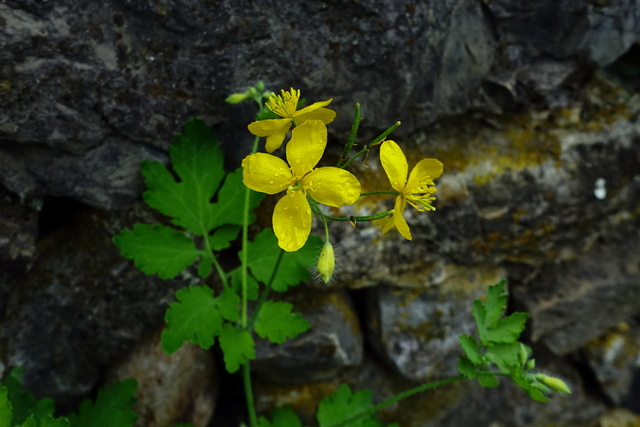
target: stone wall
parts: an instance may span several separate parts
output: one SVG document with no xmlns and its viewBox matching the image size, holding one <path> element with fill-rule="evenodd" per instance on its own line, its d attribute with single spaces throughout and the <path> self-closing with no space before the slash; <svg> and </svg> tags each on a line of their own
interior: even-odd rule
<svg viewBox="0 0 640 427">
<path fill-rule="evenodd" d="M 330 128 L 335 153 L 349 128 L 355 101 L 363 108 L 361 143 L 399 119 L 403 123 L 393 136 L 413 158 L 438 157 L 445 165 L 434 214 L 408 217 L 415 240 L 409 243 L 392 233 L 384 237 L 364 224 L 331 226 L 343 260 L 340 275 L 331 289 L 309 286 L 288 296 L 313 321 L 314 329 L 278 352 L 260 343 L 256 384 L 258 404 L 264 410 L 286 401 L 308 416 L 316 401 L 344 380 L 356 387 L 372 387 L 378 400 L 419 381 L 454 373 L 458 349 L 452 339 L 471 328 L 470 302 L 503 276 L 510 282 L 513 309 L 532 312 L 528 338 L 543 369 L 566 378 L 575 393 L 546 405 L 535 404 L 507 385 L 490 391 L 465 386 L 417 397 L 383 416 L 407 426 L 466 425 L 587 425 L 625 412 L 606 413 L 612 407 L 638 412 L 640 281 L 640 123 L 639 0 L 451 0 L 419 3 L 403 0 L 277 2 L 181 0 L 111 0 L 99 2 L 4 0 L 0 5 L 0 366 L 24 366 L 26 386 L 40 396 L 51 396 L 67 410 L 110 378 L 144 371 L 148 384 L 174 379 L 155 379 L 172 365 L 155 354 L 153 337 L 161 331 L 163 314 L 175 290 L 190 283 L 190 276 L 168 282 L 140 274 L 112 245 L 111 236 L 134 223 L 163 220 L 138 202 L 143 188 L 139 167 L 142 158 L 166 161 L 169 142 L 185 120 L 199 115 L 218 127 L 229 162 L 238 162 L 248 151 L 251 108 L 226 105 L 223 98 L 262 79 L 272 89 L 299 87 L 309 101 L 331 98 L 339 117 Z M 215 411 L 215 382 L 233 390 L 233 380 L 215 378 L 215 356 L 187 351 L 180 361 L 194 370 L 169 369 L 195 381 L 184 386 L 193 405 L 159 416 L 152 389 L 141 389 L 143 425 L 162 425 L 183 420 L 205 425 Z M 373 157 L 361 171 L 371 189 L 387 180 Z M 215 425 L 234 420 L 228 393 L 222 393 Z M 281 372 L 300 371 L 293 384 Z M 200 372 L 210 373 L 211 383 L 199 381 Z M 362 203 L 352 209 L 366 213 L 372 207 Z"/>
</svg>

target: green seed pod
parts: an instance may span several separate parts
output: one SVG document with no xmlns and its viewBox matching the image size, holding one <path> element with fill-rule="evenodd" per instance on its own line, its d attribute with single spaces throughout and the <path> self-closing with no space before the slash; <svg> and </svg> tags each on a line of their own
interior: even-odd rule
<svg viewBox="0 0 640 427">
<path fill-rule="evenodd" d="M 237 104 L 242 102 L 250 97 L 250 95 L 247 91 L 243 93 L 234 93 L 228 96 L 225 100 L 228 103 L 233 104 Z"/>
<path fill-rule="evenodd" d="M 571 394 L 571 391 L 565 382 L 558 378 L 549 376 L 544 374 L 538 373 L 535 378 L 548 387 L 552 390 L 564 394 Z"/>
<path fill-rule="evenodd" d="M 330 242 L 326 242 L 323 247 L 319 256 L 317 264 L 317 270 L 320 275 L 325 283 L 328 283 L 332 276 L 335 268 L 335 258 L 333 246 Z"/>
</svg>

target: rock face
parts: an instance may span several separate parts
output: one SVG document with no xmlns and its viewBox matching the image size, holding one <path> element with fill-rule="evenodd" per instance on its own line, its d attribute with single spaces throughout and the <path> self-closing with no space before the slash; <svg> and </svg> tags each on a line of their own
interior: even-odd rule
<svg viewBox="0 0 640 427">
<path fill-rule="evenodd" d="M 364 143 L 399 119 L 403 124 L 392 136 L 404 149 L 411 166 L 424 157 L 436 157 L 445 164 L 445 173 L 437 182 L 437 211 L 425 215 L 407 209 L 413 243 L 364 224 L 331 224 L 331 231 L 342 259 L 337 288 L 322 298 L 301 294 L 319 304 L 308 309 L 316 329 L 279 350 L 258 345 L 257 401 L 263 410 L 287 402 L 309 417 L 320 396 L 336 389 L 338 380 L 372 388 L 380 400 L 412 382 L 454 373 L 456 353 L 448 333 L 467 332 L 471 323 L 470 304 L 477 292 L 506 275 L 512 294 L 512 309 L 531 311 L 530 338 L 542 364 L 570 381 L 575 389 L 595 390 L 543 407 L 519 400 L 509 388 L 497 392 L 453 387 L 434 405 L 414 401 L 389 415 L 388 423 L 400 419 L 407 425 L 586 425 L 606 412 L 605 394 L 617 406 L 638 412 L 637 380 L 622 381 L 637 370 L 637 317 L 640 312 L 639 284 L 640 198 L 640 63 L 640 0 L 454 0 L 423 2 L 370 0 L 286 2 L 175 0 L 159 1 L 47 2 L 5 0 L 0 5 L 0 366 L 19 365 L 25 369 L 25 385 L 39 396 L 52 396 L 67 409 L 92 392 L 113 366 L 162 324 L 162 316 L 176 289 L 189 284 L 191 277 L 169 282 L 142 275 L 116 252 L 110 237 L 135 222 L 162 221 L 136 203 L 144 189 L 138 166 L 143 158 L 166 161 L 169 142 L 185 120 L 197 115 L 218 126 L 227 157 L 237 164 L 252 140 L 245 127 L 254 114 L 250 107 L 225 105 L 224 97 L 264 79 L 270 89 L 298 87 L 309 102 L 331 98 L 339 117 L 331 126 L 330 155 L 339 154 L 351 123 L 353 103 L 360 102 L 365 116 L 357 143 Z M 388 181 L 373 152 L 365 167 L 355 166 L 366 192 L 388 188 Z M 393 203 L 389 197 L 360 202 L 342 213 L 367 215 Z M 610 345 L 621 324 L 631 325 L 623 343 L 630 354 L 615 353 Z M 404 420 L 412 405 L 424 408 L 419 420 Z M 281 381 L 284 374 L 299 381 Z M 363 345 L 360 324 L 367 334 Z"/>
</svg>

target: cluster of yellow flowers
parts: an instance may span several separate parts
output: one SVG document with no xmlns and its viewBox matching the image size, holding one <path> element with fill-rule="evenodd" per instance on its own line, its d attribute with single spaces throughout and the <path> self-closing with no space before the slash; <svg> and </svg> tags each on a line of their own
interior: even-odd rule
<svg viewBox="0 0 640 427">
<path fill-rule="evenodd" d="M 254 135 L 266 138 L 266 153 L 249 154 L 242 162 L 244 184 L 251 189 L 268 194 L 286 193 L 276 204 L 273 214 L 273 228 L 280 247 L 289 252 L 299 250 L 308 239 L 312 225 L 312 206 L 308 198 L 317 203 L 335 207 L 351 205 L 361 197 L 361 187 L 357 177 L 340 167 L 316 167 L 323 155 L 327 144 L 327 125 L 334 120 L 336 113 L 325 107 L 333 100 L 318 102 L 297 111 L 300 90 L 290 89 L 289 93 L 283 90 L 280 95 L 272 94 L 266 104 L 267 108 L 282 118 L 257 121 L 249 124 L 248 129 Z M 386 140 L 380 145 L 380 160 L 394 191 L 397 195 L 393 209 L 384 214 L 382 229 L 384 234 L 395 227 L 405 239 L 412 240 L 409 227 L 403 215 L 407 203 L 419 211 L 436 210 L 431 204 L 435 198 L 433 194 L 436 190 L 433 180 L 442 174 L 443 164 L 435 159 L 424 159 L 418 162 L 409 175 L 406 156 L 394 141 Z M 280 148 L 292 126 L 291 137 L 286 146 L 286 161 L 270 153 Z"/>
</svg>

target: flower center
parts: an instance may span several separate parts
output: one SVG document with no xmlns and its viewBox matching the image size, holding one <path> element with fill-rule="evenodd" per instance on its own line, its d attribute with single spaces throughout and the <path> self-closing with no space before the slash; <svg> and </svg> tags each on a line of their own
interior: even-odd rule
<svg viewBox="0 0 640 427">
<path fill-rule="evenodd" d="M 280 116 L 286 118 L 293 118 L 295 113 L 300 95 L 300 91 L 291 88 L 289 92 L 281 91 L 281 95 L 271 95 L 266 105 L 271 111 Z"/>
</svg>

